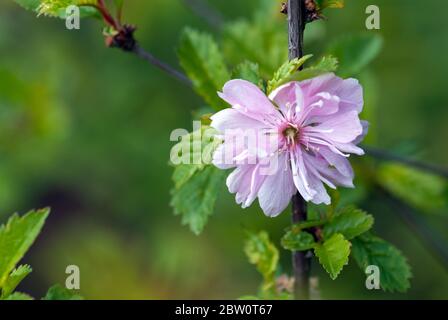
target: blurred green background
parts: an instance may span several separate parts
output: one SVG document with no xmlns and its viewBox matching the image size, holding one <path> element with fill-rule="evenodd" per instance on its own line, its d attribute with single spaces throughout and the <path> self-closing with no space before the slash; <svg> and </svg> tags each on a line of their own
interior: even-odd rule
<svg viewBox="0 0 448 320">
<path fill-rule="evenodd" d="M 169 165 L 170 133 L 175 128 L 191 129 L 191 114 L 205 103 L 186 87 L 134 56 L 106 48 L 101 33 L 102 24 L 96 20 L 83 20 L 79 31 L 68 31 L 63 20 L 35 16 L 9 0 L 0 2 L 0 218 L 3 223 L 12 212 L 47 206 L 52 207 L 52 213 L 41 235 L 24 260 L 35 270 L 18 288 L 39 298 L 55 282 L 65 283 L 65 267 L 70 264 L 79 265 L 81 272 L 81 294 L 92 299 L 236 298 L 256 291 L 261 278 L 253 267 L 249 265 L 243 252 L 244 229 L 268 229 L 276 244 L 291 219 L 286 212 L 276 219 L 265 218 L 256 204 L 243 212 L 224 188 L 215 212 L 203 233 L 197 237 L 182 225 L 169 206 L 172 169 Z M 448 165 L 447 137 L 448 99 L 446 75 L 448 71 L 448 21 L 445 16 L 448 3 L 441 0 L 414 1 L 402 0 L 347 0 L 345 9 L 328 12 L 328 20 L 316 27 L 320 38 L 306 43 L 307 51 L 322 49 L 337 36 L 365 31 L 366 5 L 377 4 L 381 10 L 381 34 L 384 40 L 383 51 L 364 77 L 376 88 L 375 104 L 377 108 L 372 126 L 375 135 L 370 144 L 442 165 Z M 375 231 L 402 250 L 413 268 L 412 288 L 404 295 L 365 290 L 363 275 L 353 263 L 334 282 L 317 267 L 313 272 L 319 275 L 321 298 L 357 299 L 361 298 L 432 299 L 448 298 L 448 272 L 427 250 L 390 207 L 370 196 L 363 204 L 376 218 Z M 175 49 L 181 29 L 187 25 L 203 30 L 213 30 L 179 0 L 126 1 L 125 20 L 139 27 L 136 35 L 142 46 L 172 64 L 177 65 Z M 210 5 L 217 8 L 228 21 L 251 16 L 258 5 L 258 0 L 209 0 Z M 447 215 L 439 214 L 425 217 L 447 237 Z M 287 272 L 290 264 L 289 253 L 282 250 L 282 262 Z"/>
</svg>

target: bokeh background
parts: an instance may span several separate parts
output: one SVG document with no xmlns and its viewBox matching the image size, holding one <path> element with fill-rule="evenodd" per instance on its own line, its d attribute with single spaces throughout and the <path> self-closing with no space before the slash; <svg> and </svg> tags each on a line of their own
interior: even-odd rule
<svg viewBox="0 0 448 320">
<path fill-rule="evenodd" d="M 65 267 L 72 263 L 81 268 L 81 295 L 91 299 L 235 298 L 256 292 L 260 278 L 243 253 L 244 229 L 267 229 L 277 244 L 290 219 L 288 212 L 275 219 L 265 218 L 256 204 L 245 210 L 239 208 L 224 187 L 214 214 L 202 235 L 197 236 L 184 227 L 169 205 L 172 169 L 169 165 L 170 133 L 175 128 L 191 129 L 192 113 L 204 105 L 203 101 L 183 85 L 133 56 L 104 47 L 100 20 L 82 20 L 80 31 L 69 31 L 62 20 L 35 16 L 9 0 L 0 2 L 0 218 L 3 223 L 11 213 L 47 206 L 52 207 L 52 213 L 39 238 L 25 258 L 35 271 L 18 288 L 40 298 L 51 284 L 65 282 Z M 328 19 L 317 28 L 318 39 L 306 44 L 308 51 L 322 49 L 333 38 L 341 35 L 365 31 L 366 5 L 377 4 L 381 10 L 381 31 L 384 42 L 382 52 L 368 71 L 375 88 L 376 121 L 371 123 L 376 137 L 368 143 L 398 153 L 407 154 L 440 165 L 448 165 L 448 96 L 446 76 L 448 72 L 448 21 L 445 15 L 448 3 L 441 0 L 414 1 L 404 0 L 347 0 L 345 9 L 328 12 Z M 439 299 L 448 298 L 448 271 L 422 244 L 391 208 L 374 197 L 367 197 L 362 204 L 376 217 L 375 231 L 402 250 L 408 258 L 413 270 L 412 288 L 404 294 L 365 290 L 363 275 L 353 263 L 347 267 L 336 281 L 331 281 L 318 266 L 313 272 L 320 277 L 320 294 L 322 298 L 360 299 Z M 143 46 L 177 67 L 176 47 L 180 32 L 185 25 L 217 33 L 179 0 L 125 1 L 125 20 L 138 26 L 137 37 Z M 252 16 L 259 0 L 209 0 L 209 4 L 221 12 L 226 21 Z M 448 235 L 447 212 L 424 216 L 444 236 Z M 289 272 L 290 255 L 282 250 L 282 265 Z"/>
</svg>

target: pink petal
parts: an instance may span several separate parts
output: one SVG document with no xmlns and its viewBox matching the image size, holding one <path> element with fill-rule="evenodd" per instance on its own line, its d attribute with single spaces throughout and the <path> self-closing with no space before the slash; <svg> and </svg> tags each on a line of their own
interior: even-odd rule
<svg viewBox="0 0 448 320">
<path fill-rule="evenodd" d="M 359 119 L 357 111 L 350 111 L 343 113 L 338 113 L 335 115 L 326 116 L 325 119 L 321 118 L 322 123 L 314 127 L 307 127 L 305 131 L 308 133 L 312 134 L 312 136 L 321 137 L 329 141 L 333 141 L 341 143 L 348 143 L 354 141 L 358 136 L 362 134 L 363 128 Z"/>
<path fill-rule="evenodd" d="M 223 92 L 218 94 L 221 98 L 230 104 L 235 109 L 249 117 L 266 123 L 272 124 L 279 115 L 279 114 L 266 95 L 255 85 L 251 82 L 239 79 L 229 81 L 224 85 Z"/>
<path fill-rule="evenodd" d="M 302 90 L 298 82 L 290 82 L 281 86 L 274 90 L 269 96 L 270 99 L 276 103 L 276 104 L 284 114 L 291 112 L 297 113 L 303 109 L 304 103 L 304 99 Z"/>
<path fill-rule="evenodd" d="M 258 193 L 259 202 L 262 209 L 265 214 L 270 217 L 274 217 L 280 214 L 288 205 L 292 197 L 297 191 L 293 182 L 291 169 L 287 153 L 282 153 L 278 158 L 278 167 L 276 173 L 268 176 L 266 178 Z"/>
<path fill-rule="evenodd" d="M 262 128 L 266 126 L 265 124 L 259 121 L 249 117 L 243 114 L 232 108 L 228 108 L 220 111 L 215 114 L 211 117 L 211 127 L 212 127 L 221 132 L 225 132 L 227 130 L 241 129 L 242 130 Z"/>
</svg>

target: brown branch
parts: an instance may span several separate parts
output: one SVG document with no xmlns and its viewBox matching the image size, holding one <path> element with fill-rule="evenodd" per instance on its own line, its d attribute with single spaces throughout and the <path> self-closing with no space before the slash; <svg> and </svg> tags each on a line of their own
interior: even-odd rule
<svg viewBox="0 0 448 320">
<path fill-rule="evenodd" d="M 290 60 L 302 57 L 303 55 L 303 41 L 305 26 L 305 8 L 303 0 L 288 0 L 287 15 L 288 13 L 288 42 L 289 46 L 288 51 Z M 311 261 L 310 257 L 311 253 L 307 252 L 297 251 L 292 253 L 292 260 L 295 280 L 294 291 L 296 299 L 310 299 L 310 294 L 309 285 L 310 277 Z M 307 220 L 307 206 L 306 202 L 299 193 L 296 193 L 291 200 L 292 204 L 292 222 L 296 223 Z"/>
</svg>

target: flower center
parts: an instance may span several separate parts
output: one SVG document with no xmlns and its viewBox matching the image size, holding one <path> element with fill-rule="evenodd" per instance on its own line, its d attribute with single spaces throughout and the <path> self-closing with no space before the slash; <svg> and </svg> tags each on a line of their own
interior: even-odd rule
<svg viewBox="0 0 448 320">
<path fill-rule="evenodd" d="M 283 135 L 286 139 L 288 144 L 293 145 L 295 144 L 299 137 L 299 129 L 296 125 L 292 124 L 288 124 L 288 125 L 282 132 Z"/>
</svg>

